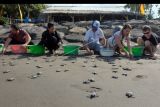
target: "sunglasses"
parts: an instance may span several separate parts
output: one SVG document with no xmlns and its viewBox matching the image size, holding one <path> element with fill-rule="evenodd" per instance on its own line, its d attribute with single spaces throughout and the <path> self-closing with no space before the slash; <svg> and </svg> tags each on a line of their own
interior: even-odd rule
<svg viewBox="0 0 160 107">
<path fill-rule="evenodd" d="M 142 33 L 145 34 L 149 34 L 151 32 L 145 32 L 147 33 Z"/>
</svg>

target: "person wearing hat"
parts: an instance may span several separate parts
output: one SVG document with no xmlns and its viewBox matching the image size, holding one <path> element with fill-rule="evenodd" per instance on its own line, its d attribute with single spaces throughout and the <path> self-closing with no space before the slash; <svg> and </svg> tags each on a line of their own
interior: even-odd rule
<svg viewBox="0 0 160 107">
<path fill-rule="evenodd" d="M 156 34 L 152 32 L 151 27 L 147 25 L 145 25 L 142 27 L 143 35 L 142 37 L 138 37 L 137 42 L 139 45 L 143 45 L 145 47 L 144 50 L 144 55 L 149 54 L 150 55 L 152 59 L 156 59 L 155 52 L 156 52 L 158 43 L 157 36 Z"/>
<path fill-rule="evenodd" d="M 100 48 L 101 45 L 105 46 L 106 44 L 106 40 L 103 32 L 101 28 L 100 27 L 100 22 L 96 20 L 92 22 L 92 28 L 87 31 L 84 38 L 84 47 L 89 54 L 99 54 Z"/>
</svg>

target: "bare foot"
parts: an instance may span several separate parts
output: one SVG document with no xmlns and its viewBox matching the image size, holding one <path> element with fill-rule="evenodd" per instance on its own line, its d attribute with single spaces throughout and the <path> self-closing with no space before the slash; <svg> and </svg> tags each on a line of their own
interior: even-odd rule
<svg viewBox="0 0 160 107">
<path fill-rule="evenodd" d="M 150 57 L 152 60 L 156 60 L 157 58 L 158 57 L 154 55 Z"/>
</svg>

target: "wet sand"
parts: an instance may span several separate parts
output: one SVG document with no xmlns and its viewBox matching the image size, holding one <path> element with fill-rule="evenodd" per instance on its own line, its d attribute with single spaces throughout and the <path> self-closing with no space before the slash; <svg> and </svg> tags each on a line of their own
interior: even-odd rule
<svg viewBox="0 0 160 107">
<path fill-rule="evenodd" d="M 155 107 L 159 105 L 160 95 L 160 74 L 159 76 L 160 68 L 160 59 L 155 60 L 143 59 L 133 61 L 125 58 L 113 58 L 107 59 L 102 57 L 92 56 L 81 56 L 77 57 L 61 56 L 54 56 L 48 57 L 44 56 L 34 57 L 26 55 L 5 55 L 0 57 L 0 107 L 144 107 Z M 83 84 L 83 80 L 84 81 L 92 78 L 96 81 L 88 84 Z M 125 94 L 129 91 L 133 91 L 133 98 L 128 98 Z M 98 96 L 94 98 L 90 99 L 89 97 L 94 90 Z M 31 75 L 35 75 L 39 72 L 43 73 L 35 79 L 31 79 Z M 9 78 L 16 78 L 12 81 L 5 81 Z M 7 70 L 11 72 L 6 73 L 2 73 Z M 112 78 L 112 76 L 116 76 L 119 78 Z M 123 73 L 127 73 L 127 76 L 123 75 Z M 96 75 L 92 74 L 96 72 Z M 125 69 L 128 68 L 128 70 Z"/>
</svg>

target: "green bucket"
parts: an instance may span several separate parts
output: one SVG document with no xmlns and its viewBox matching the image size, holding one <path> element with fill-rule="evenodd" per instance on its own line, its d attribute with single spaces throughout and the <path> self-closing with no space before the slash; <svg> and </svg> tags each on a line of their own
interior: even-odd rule
<svg viewBox="0 0 160 107">
<path fill-rule="evenodd" d="M 0 44 L 0 51 L 1 53 L 4 47 L 4 45 L 2 44 Z"/>
<path fill-rule="evenodd" d="M 41 55 L 45 54 L 45 47 L 40 45 L 28 45 L 27 48 L 27 53 L 29 53 L 35 55 Z"/>
<path fill-rule="evenodd" d="M 67 55 L 78 55 L 79 49 L 80 46 L 74 45 L 65 45 L 64 47 L 63 45 L 64 54 Z"/>
<path fill-rule="evenodd" d="M 141 57 L 143 54 L 144 46 L 132 46 L 131 48 L 133 56 L 136 57 Z M 125 48 L 128 52 L 128 47 L 126 47 Z"/>
</svg>

